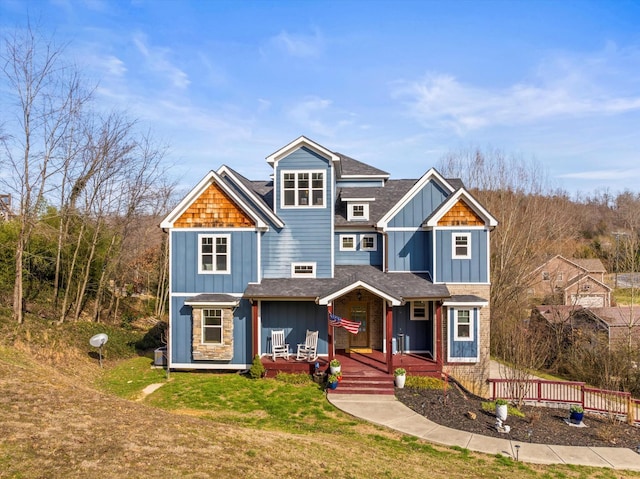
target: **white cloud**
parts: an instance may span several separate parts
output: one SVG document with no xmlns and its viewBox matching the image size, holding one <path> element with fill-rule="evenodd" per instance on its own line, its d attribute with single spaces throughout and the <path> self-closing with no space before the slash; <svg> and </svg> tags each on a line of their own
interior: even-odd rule
<svg viewBox="0 0 640 479">
<path fill-rule="evenodd" d="M 324 40 L 317 28 L 312 35 L 298 35 L 283 31 L 271 39 L 269 43 L 274 47 L 285 52 L 289 55 L 300 58 L 305 58 L 316 57 L 320 55 L 324 48 Z"/>
<path fill-rule="evenodd" d="M 596 170 L 563 174 L 558 176 L 559 178 L 589 180 L 629 180 L 629 178 L 640 177 L 640 169 L 636 168 L 632 168 L 630 169 L 620 169 L 600 170 Z"/>
<path fill-rule="evenodd" d="M 165 74 L 173 86 L 180 89 L 186 89 L 191 83 L 186 73 L 172 63 L 167 57 L 171 56 L 171 50 L 166 48 L 150 47 L 147 43 L 146 34 L 138 33 L 133 36 L 133 41 L 139 51 L 144 57 L 150 69 Z"/>
</svg>

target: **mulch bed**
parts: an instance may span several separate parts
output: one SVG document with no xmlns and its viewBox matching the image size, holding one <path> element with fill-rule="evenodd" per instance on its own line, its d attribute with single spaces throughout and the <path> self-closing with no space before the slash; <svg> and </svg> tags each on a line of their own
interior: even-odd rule
<svg viewBox="0 0 640 479">
<path fill-rule="evenodd" d="M 504 424 L 511 426 L 510 433 L 501 433 L 496 430 L 496 420 L 494 412 L 487 412 L 482 409 L 482 404 L 485 400 L 464 392 L 454 384 L 447 389 L 446 397 L 442 390 L 408 388 L 396 389 L 396 397 L 405 405 L 434 422 L 444 426 L 477 434 L 523 442 L 540 443 L 554 445 L 588 446 L 595 447 L 625 447 L 634 450 L 640 445 L 640 427 L 634 426 L 593 413 L 585 413 L 583 421 L 584 427 L 571 426 L 564 421 L 569 417 L 568 405 L 555 408 L 523 406 L 522 411 L 525 415 L 523 419 L 510 414 Z M 468 417 L 475 415 L 475 420 Z"/>
</svg>

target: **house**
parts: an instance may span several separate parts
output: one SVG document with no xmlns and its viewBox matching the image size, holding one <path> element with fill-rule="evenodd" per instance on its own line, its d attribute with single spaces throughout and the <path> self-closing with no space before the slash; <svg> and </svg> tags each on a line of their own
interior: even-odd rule
<svg viewBox="0 0 640 479">
<path fill-rule="evenodd" d="M 529 277 L 529 295 L 538 303 L 564 305 L 581 305 L 587 307 L 609 307 L 611 303 L 611 288 L 604 283 L 604 278 L 606 271 L 600 259 L 567 259 L 560 255 L 556 255 L 534 270 Z"/>
<path fill-rule="evenodd" d="M 598 307 L 584 307 L 580 305 L 570 306 L 545 305 L 534 308 L 532 312 L 532 319 L 537 320 L 542 319 L 557 332 L 561 332 L 567 337 L 579 338 L 584 342 L 589 342 L 594 344 L 599 341 L 604 341 L 610 347 L 614 348 L 626 346 L 630 344 L 635 348 L 640 342 L 640 307 L 636 306 Z"/>
<path fill-rule="evenodd" d="M 0 220 L 8 221 L 13 218 L 13 214 L 11 210 L 11 194 L 0 194 Z"/>
<path fill-rule="evenodd" d="M 377 355 L 387 372 L 393 372 L 395 352 L 422 358 L 420 373 L 431 374 L 454 371 L 461 380 L 484 382 L 489 354 L 490 232 L 498 222 L 475 200 L 458 179 L 446 179 L 432 168 L 416 180 L 392 180 L 388 173 L 334 151 L 302 136 L 265 158 L 274 171 L 269 181 L 251 181 L 226 165 L 208 173 L 163 220 L 160 226 L 170 235 L 170 339 L 167 365 L 173 369 L 247 369 L 257 354 L 270 366 L 271 331 L 283 329 L 291 349 L 304 342 L 307 330 L 318 331 L 318 354 L 323 363 L 337 355 Z M 360 323 L 357 335 L 329 325 L 329 314 Z"/>
</svg>

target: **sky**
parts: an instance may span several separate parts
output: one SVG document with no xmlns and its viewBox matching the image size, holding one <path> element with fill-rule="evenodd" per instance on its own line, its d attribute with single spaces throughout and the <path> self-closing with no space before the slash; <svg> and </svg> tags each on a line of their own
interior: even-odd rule
<svg viewBox="0 0 640 479">
<path fill-rule="evenodd" d="M 0 0 L 0 34 L 24 27 L 27 19 L 60 44 L 67 44 L 65 53 L 97 87 L 95 102 L 106 110 L 124 110 L 168 149 L 167 158 L 173 177 L 189 189 L 209 171 L 226 164 L 252 180 L 266 180 L 272 171 L 264 158 L 303 134 L 325 147 L 389 172 L 392 178 L 417 178 L 449 153 L 471 148 L 498 149 L 508 155 L 538 163 L 553 186 L 577 196 L 598 192 L 640 191 L 640 1 L 609 0 L 605 1 L 456 1 L 298 0 L 294 1 L 44 0 Z"/>
</svg>

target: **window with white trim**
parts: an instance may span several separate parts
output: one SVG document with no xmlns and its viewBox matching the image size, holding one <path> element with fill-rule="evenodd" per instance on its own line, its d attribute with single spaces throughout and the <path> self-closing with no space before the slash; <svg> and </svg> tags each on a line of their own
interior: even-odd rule
<svg viewBox="0 0 640 479">
<path fill-rule="evenodd" d="M 222 309 L 203 309 L 202 314 L 202 343 L 211 344 L 223 344 L 223 320 Z"/>
<path fill-rule="evenodd" d="M 340 235 L 340 251 L 355 251 L 356 249 L 356 236 L 354 235 Z"/>
<path fill-rule="evenodd" d="M 364 234 L 360 236 L 360 249 L 363 251 L 377 251 L 377 236 L 374 234 Z"/>
<path fill-rule="evenodd" d="M 545 281 L 549 281 L 550 279 L 550 273 L 547 271 L 543 271 L 542 274 L 542 280 Z"/>
<path fill-rule="evenodd" d="M 452 236 L 452 243 L 453 259 L 471 259 L 471 235 L 468 233 L 454 233 Z"/>
<path fill-rule="evenodd" d="M 427 320 L 427 303 L 424 301 L 411 301 L 411 320 Z"/>
<path fill-rule="evenodd" d="M 325 173 L 322 171 L 283 171 L 282 176 L 282 196 L 281 203 L 283 207 L 323 207 L 325 203 Z"/>
<path fill-rule="evenodd" d="M 198 236 L 199 246 L 199 260 L 198 269 L 199 273 L 214 274 L 226 274 L 230 272 L 230 235 L 205 235 L 203 234 Z"/>
<path fill-rule="evenodd" d="M 471 311 L 467 309 L 456 309 L 454 312 L 454 340 L 459 341 L 473 341 L 473 323 L 471 319 Z"/>
<path fill-rule="evenodd" d="M 357 220 L 365 221 L 369 219 L 369 205 L 365 203 L 348 203 L 348 210 L 347 219 L 350 221 L 359 221 Z"/>
<path fill-rule="evenodd" d="M 316 274 L 316 262 L 312 263 L 292 263 L 292 267 L 291 276 L 301 278 L 315 278 Z"/>
</svg>

